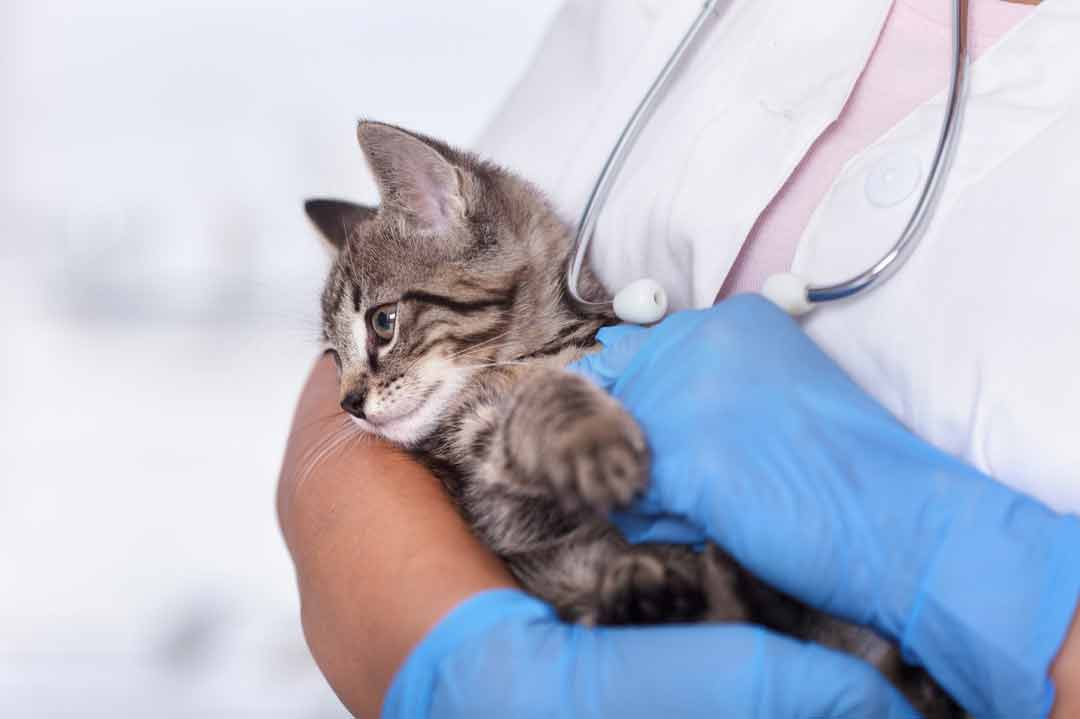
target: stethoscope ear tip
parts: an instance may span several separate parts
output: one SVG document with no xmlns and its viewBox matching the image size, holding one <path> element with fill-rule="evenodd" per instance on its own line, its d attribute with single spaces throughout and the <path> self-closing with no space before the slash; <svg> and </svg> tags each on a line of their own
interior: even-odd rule
<svg viewBox="0 0 1080 719">
<path fill-rule="evenodd" d="M 668 300 L 666 292 L 658 282 L 651 278 L 641 278 L 629 284 L 617 293 L 612 302 L 613 311 L 621 321 L 641 325 L 652 324 L 661 320 L 667 312 Z M 808 298 L 809 282 L 791 272 L 771 275 L 766 280 L 761 290 L 763 296 L 792 317 L 804 315 L 815 306 Z"/>
<path fill-rule="evenodd" d="M 809 302 L 808 293 L 809 283 L 801 277 L 792 273 L 781 273 L 769 276 L 762 287 L 761 294 L 788 314 L 792 316 L 801 316 L 813 309 L 813 303 Z"/>
<path fill-rule="evenodd" d="M 668 308 L 668 298 L 666 292 L 658 282 L 650 278 L 642 278 L 631 283 L 617 293 L 612 301 L 613 309 L 618 318 L 622 321 L 640 325 L 653 324 L 663 318 Z"/>
</svg>

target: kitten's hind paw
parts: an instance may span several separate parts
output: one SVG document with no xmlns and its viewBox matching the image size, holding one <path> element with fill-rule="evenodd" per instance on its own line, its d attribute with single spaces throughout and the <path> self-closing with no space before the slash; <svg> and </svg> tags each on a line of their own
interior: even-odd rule
<svg viewBox="0 0 1080 719">
<path fill-rule="evenodd" d="M 597 592 L 597 604 L 590 618 L 594 624 L 612 625 L 690 622 L 701 619 L 708 611 L 708 601 L 699 569 L 691 562 L 666 563 L 644 550 L 635 549 L 617 558 L 606 570 L 600 580 Z"/>
</svg>

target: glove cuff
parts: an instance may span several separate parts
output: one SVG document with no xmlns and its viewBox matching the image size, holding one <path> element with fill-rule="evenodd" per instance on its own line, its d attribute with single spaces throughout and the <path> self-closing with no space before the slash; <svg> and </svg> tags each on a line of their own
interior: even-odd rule
<svg viewBox="0 0 1080 719">
<path fill-rule="evenodd" d="M 460 603 L 436 624 L 413 650 L 395 675 L 383 704 L 381 717 L 429 717 L 430 704 L 443 660 L 450 655 L 462 644 L 489 631 L 509 618 L 525 621 L 555 619 L 555 612 L 547 605 L 517 589 L 497 589 L 481 592 Z"/>
<path fill-rule="evenodd" d="M 999 484 L 985 489 L 976 500 L 954 518 L 921 586 L 899 640 L 907 660 L 925 667 L 972 715 L 1000 717 L 1047 717 L 1054 700 L 1054 688 L 1048 673 L 1071 624 L 1080 596 L 1080 519 L 1055 514 L 1040 504 Z"/>
</svg>

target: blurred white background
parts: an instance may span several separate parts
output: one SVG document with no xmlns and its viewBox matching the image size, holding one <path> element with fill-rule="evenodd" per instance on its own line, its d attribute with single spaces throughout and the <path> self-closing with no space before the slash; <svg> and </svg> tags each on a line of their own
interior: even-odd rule
<svg viewBox="0 0 1080 719">
<path fill-rule="evenodd" d="M 0 0 L 0 616 L 0 718 L 89 717 L 286 717 L 304 719 L 346 716 L 310 661 L 300 630 L 291 568 L 274 520 L 273 491 L 293 401 L 316 350 L 318 292 L 326 260 L 300 209 L 304 196 L 327 195 L 376 200 L 353 134 L 359 116 L 392 121 L 468 147 L 522 71 L 560 0 L 412 0 L 309 3 L 274 0 Z"/>
</svg>

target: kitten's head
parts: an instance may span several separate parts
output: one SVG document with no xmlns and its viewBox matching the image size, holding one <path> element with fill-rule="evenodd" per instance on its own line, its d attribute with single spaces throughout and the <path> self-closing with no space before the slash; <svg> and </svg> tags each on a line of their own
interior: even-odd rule
<svg viewBox="0 0 1080 719">
<path fill-rule="evenodd" d="M 358 129 L 359 141 L 383 200 L 377 209 L 334 200 L 310 200 L 305 208 L 334 251 L 334 261 L 322 299 L 324 338 L 334 353 L 340 370 L 342 407 L 364 428 L 407 446 L 428 435 L 470 377 L 479 367 L 509 361 L 535 352 L 581 318 L 565 300 L 562 279 L 570 234 L 538 191 L 511 174 L 429 138 L 380 123 L 362 122 Z"/>
</svg>

